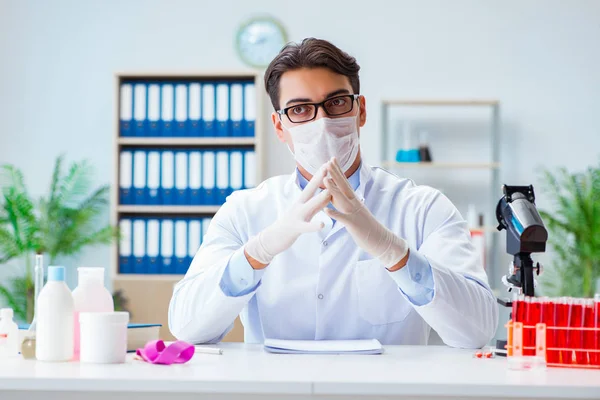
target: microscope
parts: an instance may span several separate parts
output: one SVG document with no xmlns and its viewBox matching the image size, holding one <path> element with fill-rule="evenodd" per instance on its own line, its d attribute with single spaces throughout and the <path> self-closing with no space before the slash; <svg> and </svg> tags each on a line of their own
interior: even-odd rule
<svg viewBox="0 0 600 400">
<path fill-rule="evenodd" d="M 535 205 L 535 196 L 533 186 L 511 186 L 503 185 L 504 196 L 500 199 L 496 209 L 496 216 L 499 223 L 497 228 L 500 232 L 503 228 L 507 231 L 506 240 L 506 251 L 514 257 L 513 261 L 509 269 L 509 274 L 503 277 L 503 283 L 509 288 L 509 292 L 515 290 L 526 296 L 534 296 L 535 286 L 535 276 L 542 274 L 542 266 L 538 263 L 533 263 L 531 253 L 545 252 L 548 233 Z"/>
<path fill-rule="evenodd" d="M 520 294 L 527 296 L 534 296 L 536 283 L 535 277 L 540 275 L 543 269 L 541 264 L 532 260 L 531 254 L 545 252 L 548 233 L 535 205 L 535 196 L 533 186 L 514 186 L 502 185 L 504 195 L 500 200 L 496 209 L 496 216 L 499 223 L 497 228 L 500 232 L 503 228 L 507 231 L 506 240 L 506 251 L 514 257 L 509 269 L 509 273 L 501 279 L 508 288 L 508 292 L 513 292 L 513 298 Z M 506 307 L 512 307 L 512 300 L 497 298 L 498 303 Z M 496 348 L 501 349 L 505 348 L 506 342 L 498 340 Z"/>
</svg>

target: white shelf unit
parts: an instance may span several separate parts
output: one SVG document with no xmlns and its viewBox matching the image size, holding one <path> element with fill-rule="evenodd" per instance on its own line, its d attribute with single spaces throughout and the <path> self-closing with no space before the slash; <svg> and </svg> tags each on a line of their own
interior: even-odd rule
<svg viewBox="0 0 600 400">
<path fill-rule="evenodd" d="M 386 161 L 382 164 L 386 167 L 393 168 L 414 168 L 431 169 L 435 168 L 446 169 L 496 169 L 500 168 L 500 163 L 463 163 L 441 162 L 404 162 Z"/>
<path fill-rule="evenodd" d="M 490 195 L 490 201 L 485 215 L 493 215 L 499 198 L 501 197 L 500 172 L 501 167 L 500 158 L 500 104 L 498 100 L 490 99 L 384 99 L 381 105 L 381 121 L 382 125 L 381 148 L 382 165 L 392 170 L 406 171 L 413 169 L 431 170 L 441 174 L 446 173 L 445 169 L 453 172 L 457 170 L 476 170 L 489 171 L 490 175 L 488 191 Z M 468 162 L 464 161 L 456 162 L 399 162 L 388 159 L 390 137 L 388 124 L 391 107 L 436 108 L 456 107 L 486 109 L 490 109 L 489 134 L 491 151 L 488 162 Z M 486 249 L 487 271 L 491 287 L 498 287 L 501 282 L 496 282 L 498 269 L 498 235 L 493 234 L 490 238 Z M 473 232 L 493 233 L 498 232 L 495 227 L 486 225 L 480 229 L 473 229 Z"/>
<path fill-rule="evenodd" d="M 265 118 L 264 111 L 265 97 L 261 74 L 256 71 L 212 71 L 207 72 L 197 71 L 188 72 L 121 72 L 115 74 L 114 85 L 115 106 L 114 119 L 114 148 L 113 161 L 115 168 L 111 197 L 112 201 L 111 221 L 116 226 L 122 215 L 135 216 L 144 216 L 148 215 L 170 217 L 175 215 L 184 216 L 210 216 L 215 214 L 221 206 L 123 205 L 119 205 L 119 178 L 120 174 L 119 155 L 122 149 L 132 146 L 146 146 L 156 148 L 173 148 L 180 147 L 191 148 L 240 146 L 253 147 L 256 155 L 256 183 L 261 182 L 265 177 L 265 144 L 263 138 Z M 143 80 L 204 81 L 227 80 L 238 80 L 242 79 L 254 81 L 256 101 L 254 137 L 120 137 L 120 87 L 122 82 L 128 80 Z M 182 275 L 153 274 L 119 274 L 119 243 L 114 243 L 112 251 L 112 261 L 111 270 L 113 280 L 126 282 L 135 281 L 155 281 L 174 282 L 182 278 Z"/>
</svg>

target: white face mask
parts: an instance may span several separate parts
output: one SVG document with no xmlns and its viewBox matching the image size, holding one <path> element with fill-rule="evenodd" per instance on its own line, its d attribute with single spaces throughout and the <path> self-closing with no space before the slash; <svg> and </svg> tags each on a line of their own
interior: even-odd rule
<svg viewBox="0 0 600 400">
<path fill-rule="evenodd" d="M 285 127 L 290 133 L 294 147 L 294 156 L 297 162 L 308 172 L 313 175 L 325 163 L 335 156 L 339 163 L 342 171 L 346 172 L 354 162 L 359 150 L 359 140 L 357 124 L 359 113 L 355 116 L 340 118 L 321 118 L 311 122 L 290 128 Z"/>
</svg>

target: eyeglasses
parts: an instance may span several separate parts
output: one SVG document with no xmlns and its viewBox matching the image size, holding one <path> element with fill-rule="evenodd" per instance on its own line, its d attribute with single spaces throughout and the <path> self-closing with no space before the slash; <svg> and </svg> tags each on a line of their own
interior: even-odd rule
<svg viewBox="0 0 600 400">
<path fill-rule="evenodd" d="M 348 95 L 344 95 L 331 98 L 319 103 L 309 103 L 299 104 L 275 111 L 281 116 L 285 114 L 292 123 L 301 123 L 310 121 L 316 118 L 319 108 L 322 107 L 328 116 L 339 116 L 351 112 L 353 109 L 354 101 L 361 95 L 355 94 Z"/>
</svg>

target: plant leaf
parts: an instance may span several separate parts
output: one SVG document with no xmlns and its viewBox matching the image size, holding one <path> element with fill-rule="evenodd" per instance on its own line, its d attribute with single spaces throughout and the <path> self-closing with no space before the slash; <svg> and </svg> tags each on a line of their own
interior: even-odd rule
<svg viewBox="0 0 600 400">
<path fill-rule="evenodd" d="M 551 265 L 542 276 L 541 282 L 544 291 L 556 295 L 582 296 L 589 297 L 593 296 L 596 282 L 600 276 L 600 165 L 588 167 L 584 172 L 569 173 L 566 168 L 560 168 L 553 172 L 543 170 L 543 180 L 545 184 L 545 192 L 551 200 L 552 208 L 548 210 L 540 210 L 540 214 L 549 231 L 549 242 L 556 254 Z"/>
</svg>

